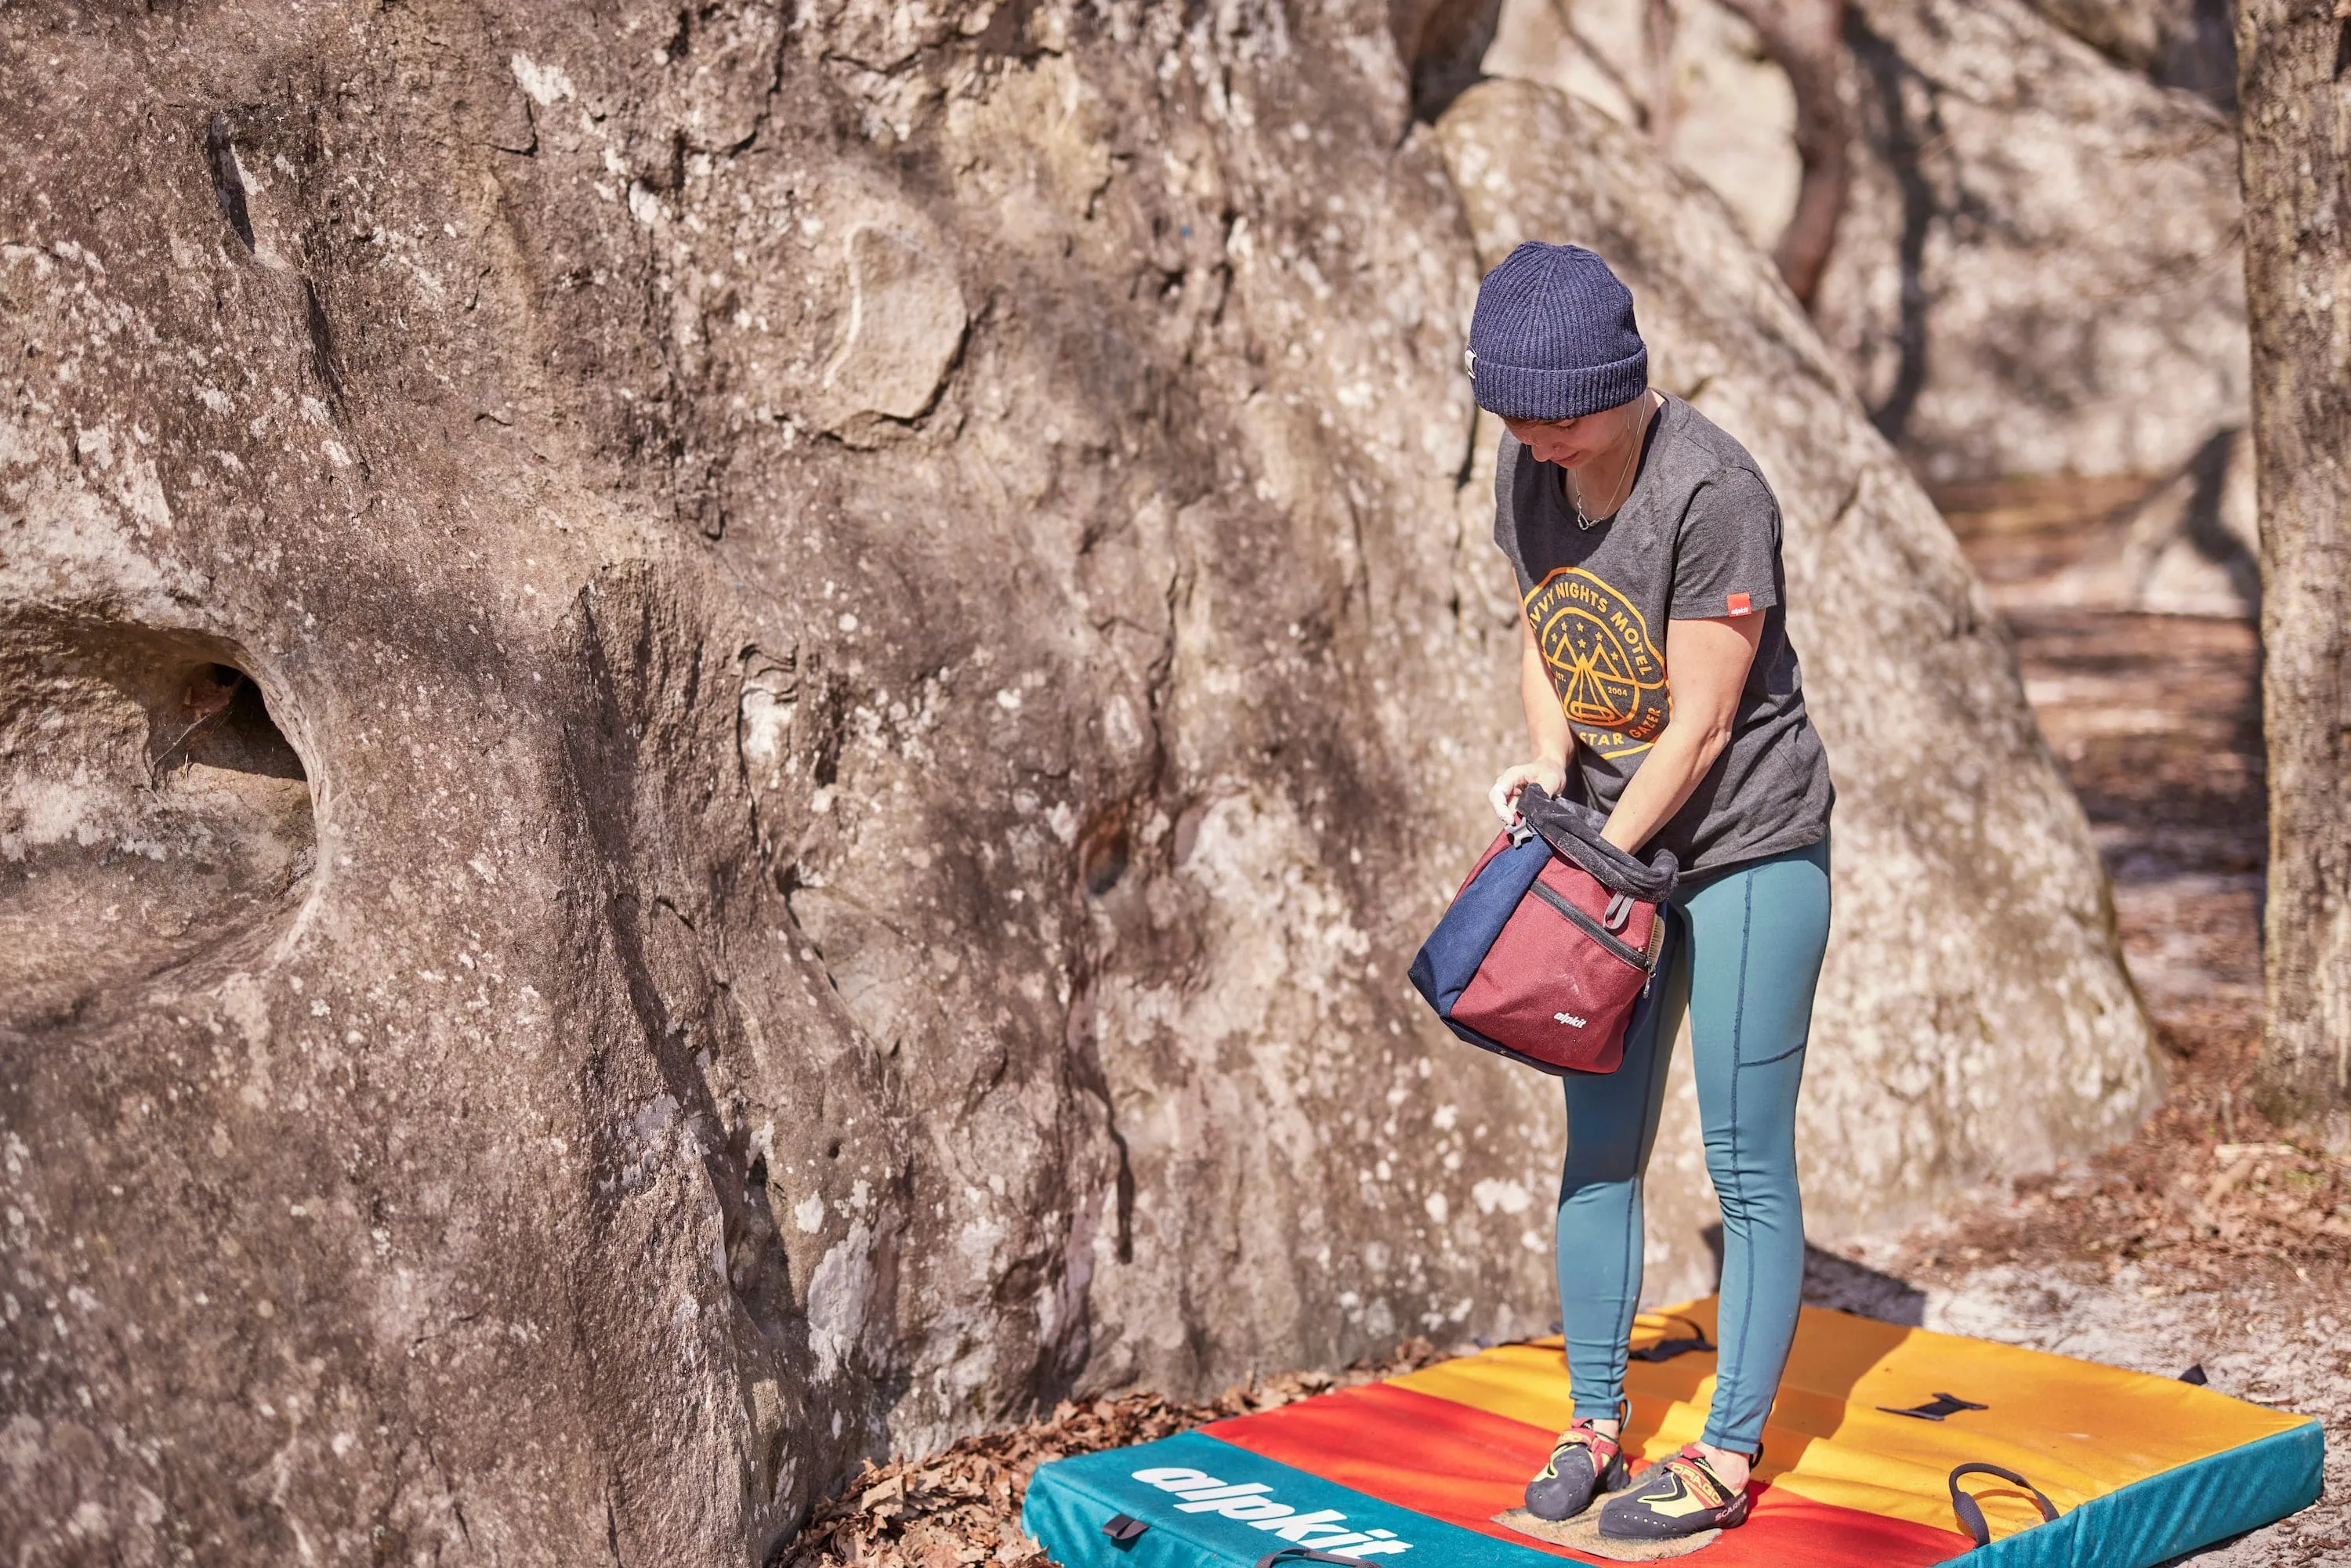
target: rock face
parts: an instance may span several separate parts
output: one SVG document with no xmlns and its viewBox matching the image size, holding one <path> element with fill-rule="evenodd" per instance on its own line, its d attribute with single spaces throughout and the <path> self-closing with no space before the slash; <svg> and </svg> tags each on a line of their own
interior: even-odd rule
<svg viewBox="0 0 2351 1568">
<path fill-rule="evenodd" d="M 2248 357 L 2240 259 L 2237 155 L 2231 123 L 2211 99 L 2230 73 L 2203 0 L 1855 0 L 1846 26 L 1861 135 L 1836 247 L 1814 304 L 1819 328 L 1876 421 L 1929 482 L 1984 481 L 2019 475 L 2140 475 L 2194 483 L 2195 465 L 2246 425 Z M 1767 249 L 1792 211 L 1797 169 L 1786 78 L 1758 60 L 1752 33 L 1714 0 L 1689 0 L 1668 62 L 1683 109 L 1664 141 L 1673 157 L 1715 187 Z M 1626 121 L 1656 66 L 1644 48 L 1642 0 L 1509 0 L 1487 71 L 1566 88 Z"/>
<path fill-rule="evenodd" d="M 1719 212 L 1542 94 L 1464 99 L 1440 139 L 1410 117 L 1415 75 L 1386 9 L 1064 7 L 462 6 L 423 3 L 1 16 L 0 350 L 9 402 L 0 430 L 0 1147 L 8 1265 L 0 1307 L 0 1531 L 17 1562 L 757 1562 L 865 1451 L 925 1445 L 1041 1400 L 1134 1379 L 1194 1389 L 1257 1365 L 1337 1362 L 1404 1333 L 1516 1334 L 1548 1323 L 1555 1089 L 1451 1042 L 1404 988 L 1410 953 L 1486 833 L 1482 787 L 1515 750 L 1511 597 L 1485 538 L 1460 340 L 1482 248 L 1565 189 L 1486 158 L 1466 212 L 1451 173 L 1505 110 L 1596 157 L 1581 188 L 1612 219 L 1673 378 L 1753 440 L 1790 499 L 1805 651 L 1840 771 L 1842 929 L 1813 1096 L 1856 1163 L 1814 1182 L 1824 1219 L 1853 1222 L 2110 1135 L 2146 1101 L 2153 1069 L 2101 919 L 2096 868 L 1951 545 Z"/>
<path fill-rule="evenodd" d="M 2017 0 L 1860 0 L 1850 29 L 1866 145 L 1815 312 L 1877 421 L 1928 478 L 1943 482 L 2022 474 L 2185 473 L 2219 432 L 2243 428 L 2248 392 L 2235 137 L 2225 115 L 2194 92 L 2161 87 L 2101 56 Z"/>
<path fill-rule="evenodd" d="M 2121 495 L 2093 521 L 2069 527 L 2064 543 L 2076 553 L 2069 565 L 2043 582 L 2005 584 L 1996 594 L 2002 606 L 2053 605 L 2258 621 L 2261 592 L 2260 544 L 2252 438 L 2248 431 L 2223 427 L 2181 469 L 2147 480 L 2123 481 Z"/>
<path fill-rule="evenodd" d="M 2040 13 L 2109 57 L 2164 85 L 2198 92 L 2226 110 L 2235 109 L 2237 97 L 2235 39 L 2231 0 L 2031 0 Z"/>
</svg>

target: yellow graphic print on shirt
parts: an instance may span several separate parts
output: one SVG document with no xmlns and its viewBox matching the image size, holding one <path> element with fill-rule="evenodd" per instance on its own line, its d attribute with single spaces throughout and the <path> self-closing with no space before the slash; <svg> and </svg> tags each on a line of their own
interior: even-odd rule
<svg viewBox="0 0 2351 1568">
<path fill-rule="evenodd" d="M 1647 749 L 1670 718 L 1671 705 L 1662 649 L 1654 643 L 1641 612 L 1604 580 L 1580 568 L 1562 568 L 1551 573 L 1526 599 L 1525 609 L 1556 693 L 1577 739 L 1604 758 L 1614 759 Z"/>
</svg>

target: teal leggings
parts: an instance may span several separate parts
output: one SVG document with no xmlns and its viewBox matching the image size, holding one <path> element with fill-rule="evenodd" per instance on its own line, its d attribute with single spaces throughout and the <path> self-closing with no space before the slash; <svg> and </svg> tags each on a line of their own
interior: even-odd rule
<svg viewBox="0 0 2351 1568">
<path fill-rule="evenodd" d="M 1703 1441 L 1731 1451 L 1755 1453 L 1793 1339 L 1805 1245 L 1794 1157 L 1794 1118 L 1813 996 L 1829 929 L 1828 846 L 1826 841 L 1687 884 L 1674 895 L 1656 993 L 1629 1030 L 1622 1066 L 1613 1074 L 1567 1078 L 1568 1146 L 1557 1218 L 1557 1265 L 1566 1349 L 1577 1417 L 1616 1417 L 1643 1276 L 1643 1178 L 1654 1144 L 1673 1042 L 1687 1011 L 1707 1164 L 1724 1218 L 1717 1386 Z"/>
</svg>

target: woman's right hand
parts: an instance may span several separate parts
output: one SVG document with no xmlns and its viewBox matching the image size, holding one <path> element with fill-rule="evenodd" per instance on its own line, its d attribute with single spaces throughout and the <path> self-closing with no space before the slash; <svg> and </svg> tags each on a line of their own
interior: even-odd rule
<svg viewBox="0 0 2351 1568">
<path fill-rule="evenodd" d="M 1513 766 L 1499 774 L 1489 793 L 1489 801 L 1505 826 L 1512 825 L 1517 816 L 1516 803 L 1521 791 L 1530 783 L 1539 785 L 1546 794 L 1557 797 L 1562 793 L 1565 781 L 1565 765 L 1557 761 L 1537 760 Z"/>
</svg>

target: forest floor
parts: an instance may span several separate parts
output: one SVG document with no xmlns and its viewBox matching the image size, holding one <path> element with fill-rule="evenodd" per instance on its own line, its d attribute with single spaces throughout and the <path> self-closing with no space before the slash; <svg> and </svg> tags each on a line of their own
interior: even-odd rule
<svg viewBox="0 0 2351 1568">
<path fill-rule="evenodd" d="M 1990 487 L 1944 500 L 1952 525 L 2013 631 L 2027 691 L 2052 748 L 2080 797 L 2113 882 L 2116 923 L 2129 969 L 2158 1029 L 2170 1077 L 2163 1104 L 2132 1140 L 2095 1157 L 1967 1196 L 1924 1226 L 1811 1257 L 1806 1295 L 1820 1304 L 2170 1375 L 2197 1364 L 2221 1393 L 2321 1417 L 2328 1427 L 2327 1497 L 2295 1518 L 2182 1559 L 2199 1568 L 2343 1568 L 2351 1555 L 2351 1166 L 2285 1143 L 2247 1098 L 2262 1004 L 2259 911 L 2266 840 L 2257 637 L 2247 622 L 2066 607 L 2047 591 L 2117 498 L 2097 486 Z M 967 1439 L 945 1455 L 882 1466 L 816 1517 L 783 1561 L 790 1568 L 943 1568 L 986 1560 L 1045 1568 L 1017 1524 L 1021 1490 L 1033 1466 L 1056 1456 L 1130 1443 L 1422 1364 L 1437 1353 L 1416 1341 L 1384 1364 L 1273 1377 L 1196 1406 L 1142 1392 L 1059 1409 L 1045 1420 Z"/>
</svg>

